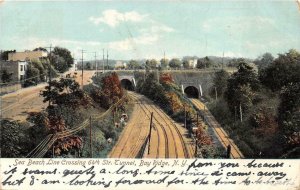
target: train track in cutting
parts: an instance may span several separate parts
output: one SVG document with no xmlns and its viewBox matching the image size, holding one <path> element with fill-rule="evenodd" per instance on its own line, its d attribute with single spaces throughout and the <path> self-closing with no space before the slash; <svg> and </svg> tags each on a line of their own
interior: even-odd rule
<svg viewBox="0 0 300 190">
<path fill-rule="evenodd" d="M 231 147 L 238 156 L 236 156 L 232 150 L 230 154 L 232 158 L 244 158 L 243 154 L 240 151 L 237 147 L 232 141 L 232 140 L 228 138 L 228 134 L 225 132 L 215 120 L 215 119 L 211 113 L 206 109 L 207 110 L 202 110 L 202 107 L 206 106 L 204 104 L 197 99 L 191 99 L 191 101 L 198 109 L 203 115 L 204 119 L 209 126 L 212 127 L 213 130 L 217 136 L 224 148 L 226 149 L 229 144 Z M 219 126 L 217 129 L 218 124 Z M 223 137 L 225 136 L 226 138 Z"/>
<path fill-rule="evenodd" d="M 154 109 L 164 121 L 167 125 L 170 130 L 172 131 L 172 135 L 175 140 L 174 135 L 172 129 L 175 129 L 175 131 L 180 140 L 180 143 L 183 149 L 184 155 L 185 158 L 189 158 L 190 156 L 187 149 L 185 142 L 181 133 L 175 123 L 170 120 L 169 121 L 172 125 L 171 127 L 164 118 L 168 118 L 169 117 L 165 112 L 161 111 L 162 115 L 157 111 L 157 108 Z M 150 106 L 154 107 L 156 106 L 152 105 Z M 177 148 L 176 151 L 177 153 Z"/>
<path fill-rule="evenodd" d="M 181 133 L 175 123 L 168 119 L 165 118 L 169 118 L 169 116 L 151 103 L 147 102 L 149 106 L 156 114 L 156 116 L 158 116 L 160 121 L 164 121 L 162 123 L 157 121 L 157 119 L 155 118 L 158 123 L 160 123 L 161 127 L 163 128 L 165 132 L 164 135 L 167 135 L 167 132 L 164 126 L 166 126 L 172 139 L 173 139 L 173 144 L 175 151 L 175 155 L 177 159 L 179 157 L 178 152 L 178 144 L 176 144 L 176 140 L 175 136 L 177 137 L 178 135 L 180 142 L 180 144 L 183 150 L 183 153 L 185 158 L 189 158 L 190 156 L 186 146 L 185 142 Z M 145 106 L 146 109 L 150 112 L 149 108 L 148 108 Z M 137 99 L 137 96 L 136 95 L 132 95 L 135 96 Z M 167 138 L 168 140 L 168 137 L 164 137 Z M 168 146 L 169 147 L 170 143 Z M 164 124 L 166 125 L 163 125 Z"/>
<path fill-rule="evenodd" d="M 160 152 L 159 150 L 161 142 L 160 144 L 160 142 L 162 139 L 162 137 L 165 145 L 165 158 L 169 158 L 170 157 L 169 150 L 169 141 L 166 130 L 165 129 L 161 123 L 159 122 L 155 116 L 153 116 L 153 120 L 158 124 L 156 126 L 154 123 L 154 125 L 157 129 L 158 141 L 158 145 L 156 151 L 156 158 L 159 158 Z M 140 106 L 145 114 L 147 114 L 147 110 L 149 114 L 150 113 L 153 112 L 142 102 L 138 96 L 132 93 L 130 95 L 140 102 L 138 105 Z M 161 129 L 163 136 L 163 137 L 160 136 L 159 129 Z"/>
</svg>

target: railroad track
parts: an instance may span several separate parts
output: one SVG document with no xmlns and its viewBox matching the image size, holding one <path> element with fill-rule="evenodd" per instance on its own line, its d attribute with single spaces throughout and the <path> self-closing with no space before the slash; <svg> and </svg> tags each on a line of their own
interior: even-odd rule
<svg viewBox="0 0 300 190">
<path fill-rule="evenodd" d="M 183 137 L 180 131 L 176 125 L 167 114 L 162 111 L 150 102 L 147 102 L 147 105 L 149 105 L 149 108 L 143 104 L 143 105 L 150 113 L 152 109 L 154 113 L 155 111 L 155 120 L 164 131 L 164 136 L 168 141 L 166 144 L 168 148 L 166 152 L 167 153 L 169 153 L 169 147 L 173 145 L 174 149 L 175 156 L 176 158 L 180 157 L 179 152 L 182 150 L 178 151 L 178 147 L 182 147 L 183 155 L 185 158 L 189 158 L 190 157 L 189 152 L 187 148 Z M 179 144 L 176 142 L 178 136 L 180 143 Z M 139 98 L 135 95 L 133 94 L 129 94 L 136 97 L 137 98 Z M 172 141 L 170 143 L 168 139 L 172 139 Z M 166 155 L 166 158 L 168 158 L 171 156 Z M 158 122 L 160 121 L 164 121 L 162 122 Z M 158 117 L 159 121 L 157 120 Z M 168 133 L 169 135 L 169 136 L 167 135 Z"/>
<path fill-rule="evenodd" d="M 179 130 L 177 125 L 173 122 L 172 121 L 170 118 L 169 121 L 170 122 L 172 126 L 170 126 L 164 118 L 169 118 L 169 117 L 165 112 L 161 111 L 160 111 L 161 113 L 158 112 L 156 107 L 155 111 L 160 115 L 160 116 L 164 121 L 170 129 L 170 130 L 175 129 L 175 131 L 180 140 L 180 143 L 183 149 L 185 159 L 186 158 L 190 158 L 190 156 L 186 146 L 185 142 L 181 133 Z M 173 131 L 172 134 L 173 136 Z M 151 106 L 153 106 L 152 104 Z"/>
<path fill-rule="evenodd" d="M 169 140 L 167 136 L 167 133 L 165 129 L 160 122 L 156 119 L 155 115 L 154 114 L 153 119 L 154 127 L 156 131 L 156 133 L 158 137 L 158 144 L 156 148 L 156 158 L 159 158 L 161 145 L 161 141 L 164 141 L 164 156 L 165 158 L 169 158 Z M 140 102 L 138 105 L 139 105 L 145 114 L 153 112 L 148 108 L 147 107 L 143 102 L 144 101 L 141 101 L 139 97 L 133 93 L 130 93 L 131 96 L 136 100 Z M 158 131 L 162 131 L 163 136 L 160 135 L 162 134 Z"/>
<path fill-rule="evenodd" d="M 204 120 L 213 130 L 217 136 L 223 147 L 226 149 L 228 145 L 230 145 L 232 149 L 231 150 L 231 154 L 230 152 L 232 158 L 244 158 L 243 154 L 241 152 L 233 141 L 229 138 L 228 134 L 227 134 L 209 111 L 210 110 L 205 109 L 205 106 L 200 100 L 196 99 L 190 99 L 191 101 L 199 110 L 203 114 Z"/>
</svg>

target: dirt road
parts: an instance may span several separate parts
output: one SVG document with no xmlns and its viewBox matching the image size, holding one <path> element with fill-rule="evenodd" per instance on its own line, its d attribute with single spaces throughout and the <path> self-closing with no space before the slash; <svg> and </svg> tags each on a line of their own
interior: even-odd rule
<svg viewBox="0 0 300 190">
<path fill-rule="evenodd" d="M 243 154 L 241 152 L 232 139 L 230 139 L 228 135 L 223 129 L 206 107 L 200 100 L 196 99 L 190 99 L 195 106 L 200 110 L 204 117 L 204 122 L 205 120 L 207 124 L 208 122 L 208 126 L 212 127 L 218 139 L 221 143 L 224 148 L 226 149 L 229 144 L 231 147 L 231 158 L 236 158 L 236 159 L 240 158 L 244 158 Z"/>
<path fill-rule="evenodd" d="M 28 112 L 37 111 L 39 111 L 46 108 L 47 104 L 48 103 L 43 103 L 43 99 L 40 95 L 40 91 L 44 89 L 47 84 L 43 83 L 36 86 L 21 89 L 15 92 L 4 95 L 1 98 L 2 104 L 1 108 L 2 114 L 2 118 L 8 118 L 16 120 L 24 121 L 26 119 L 27 115 Z M 83 80 L 83 85 L 87 84 L 91 82 L 91 78 L 94 74 L 94 71 L 84 71 Z M 77 71 L 77 76 L 75 79 L 80 85 L 82 80 L 81 77 L 81 72 Z M 73 75 L 73 72 L 71 72 L 71 75 Z"/>
<path fill-rule="evenodd" d="M 131 92 L 129 94 L 135 102 L 134 110 L 131 118 L 121 135 L 117 143 L 109 155 L 109 157 L 116 158 L 135 158 L 140 153 L 140 157 L 149 158 L 191 158 L 194 154 L 194 143 L 186 137 L 187 131 L 182 127 L 176 123 L 151 101 L 144 96 Z M 150 122 L 151 112 L 153 112 L 153 125 L 151 133 L 150 143 L 147 143 L 150 129 Z M 145 151 L 141 152 L 143 145 L 145 145 Z M 147 152 L 149 147 L 149 153 Z"/>
</svg>

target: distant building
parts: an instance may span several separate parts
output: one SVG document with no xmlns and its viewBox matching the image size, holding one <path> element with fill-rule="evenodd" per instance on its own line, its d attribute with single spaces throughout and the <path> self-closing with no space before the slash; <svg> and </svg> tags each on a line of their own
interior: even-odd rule
<svg viewBox="0 0 300 190">
<path fill-rule="evenodd" d="M 116 69 L 123 69 L 127 68 L 127 63 L 120 61 L 116 61 L 115 68 Z"/>
<path fill-rule="evenodd" d="M 79 70 L 78 69 L 77 65 L 78 67 L 77 62 L 76 60 L 75 60 L 74 59 L 73 70 L 75 71 Z"/>
<path fill-rule="evenodd" d="M 191 59 L 189 60 L 188 61 L 190 69 L 191 68 L 196 68 L 197 64 L 197 59 Z"/>
<path fill-rule="evenodd" d="M 0 64 L 1 70 L 6 70 L 7 72 L 12 74 L 12 76 L 11 80 L 14 81 L 21 81 L 25 79 L 26 69 L 27 71 L 28 62 L 24 61 L 0 61 Z"/>
<path fill-rule="evenodd" d="M 8 53 L 8 61 L 30 61 L 43 58 L 46 57 L 47 57 L 48 53 L 45 51 L 26 51 L 22 52 L 16 52 Z"/>
</svg>

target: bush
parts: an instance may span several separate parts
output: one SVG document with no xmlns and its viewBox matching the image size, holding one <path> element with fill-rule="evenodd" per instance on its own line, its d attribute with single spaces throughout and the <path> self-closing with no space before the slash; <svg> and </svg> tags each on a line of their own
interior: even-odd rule
<svg viewBox="0 0 300 190">
<path fill-rule="evenodd" d="M 1 157 L 8 158 L 25 157 L 28 152 L 29 152 L 36 142 L 33 141 L 27 131 L 26 131 L 28 127 L 25 123 L 20 123 L 15 121 L 5 120 L 1 120 L 0 126 L 1 136 Z"/>
</svg>

